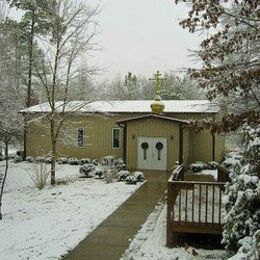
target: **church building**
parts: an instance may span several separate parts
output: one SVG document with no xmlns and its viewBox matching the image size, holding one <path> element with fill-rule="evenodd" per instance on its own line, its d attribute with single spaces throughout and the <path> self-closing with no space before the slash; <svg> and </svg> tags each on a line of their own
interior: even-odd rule
<svg viewBox="0 0 260 260">
<path fill-rule="evenodd" d="M 221 112 L 219 106 L 206 100 L 161 100 L 159 86 L 161 80 L 156 80 L 156 100 L 106 101 L 87 102 L 83 101 L 71 101 L 66 104 L 65 121 L 58 140 L 57 149 L 58 157 L 69 157 L 99 159 L 109 154 L 125 160 L 128 169 L 172 170 L 176 162 L 188 164 L 198 160 L 206 162 L 222 160 L 224 155 L 224 136 L 213 134 L 208 130 L 201 131 L 188 127 L 190 122 L 194 120 L 211 119 L 218 118 Z M 51 111 L 48 103 L 43 103 L 21 111 L 23 115 L 31 119 L 27 125 L 26 142 L 26 156 L 47 156 L 51 151 L 51 143 L 48 122 L 45 115 Z M 58 117 L 63 103 L 59 101 L 55 103 Z"/>
</svg>

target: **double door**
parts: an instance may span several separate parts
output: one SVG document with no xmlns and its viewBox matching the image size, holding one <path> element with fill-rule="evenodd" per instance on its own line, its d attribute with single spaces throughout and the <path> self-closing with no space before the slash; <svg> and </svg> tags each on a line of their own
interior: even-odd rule
<svg viewBox="0 0 260 260">
<path fill-rule="evenodd" d="M 166 170 L 167 168 L 167 138 L 159 137 L 138 137 L 137 140 L 137 168 L 140 169 L 161 170 Z"/>
</svg>

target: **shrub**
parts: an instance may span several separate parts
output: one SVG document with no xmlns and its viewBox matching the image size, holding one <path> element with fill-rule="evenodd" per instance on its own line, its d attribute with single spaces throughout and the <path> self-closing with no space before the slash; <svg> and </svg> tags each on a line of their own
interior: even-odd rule
<svg viewBox="0 0 260 260">
<path fill-rule="evenodd" d="M 112 183 L 114 179 L 116 179 L 117 174 L 117 170 L 114 168 L 107 168 L 109 169 L 105 171 L 104 174 L 104 180 L 108 183 Z"/>
<path fill-rule="evenodd" d="M 217 169 L 218 163 L 214 161 L 212 161 L 208 163 L 208 168 L 212 170 L 213 170 Z"/>
<path fill-rule="evenodd" d="M 51 164 L 52 160 L 52 158 L 48 156 L 48 157 L 45 158 L 45 163 L 50 164 Z"/>
<path fill-rule="evenodd" d="M 46 164 L 42 163 L 38 164 L 33 164 L 32 170 L 33 168 L 33 173 L 29 172 L 31 178 L 36 188 L 39 188 L 37 189 L 42 190 L 46 185 L 48 177 L 50 173 L 50 168 L 48 171 Z"/>
<path fill-rule="evenodd" d="M 133 172 L 132 175 L 136 178 L 137 182 L 143 182 L 144 180 L 144 176 L 143 172 L 137 171 Z"/>
<path fill-rule="evenodd" d="M 103 179 L 104 177 L 105 171 L 104 167 L 100 166 L 96 166 L 94 171 L 96 176 L 100 179 Z"/>
<path fill-rule="evenodd" d="M 68 162 L 68 158 L 66 157 L 62 157 L 58 159 L 58 164 L 67 164 Z"/>
<path fill-rule="evenodd" d="M 71 165 L 78 165 L 79 164 L 79 160 L 76 158 L 69 158 L 68 163 Z"/>
<path fill-rule="evenodd" d="M 92 164 L 97 165 L 98 165 L 98 160 L 97 159 L 93 159 L 92 162 Z"/>
<path fill-rule="evenodd" d="M 195 161 L 194 163 L 190 164 L 189 168 L 194 172 L 198 172 L 202 170 L 207 168 L 207 166 L 204 162 L 200 161 Z"/>
<path fill-rule="evenodd" d="M 125 169 L 126 167 L 125 163 L 124 163 L 123 159 L 120 158 L 113 161 L 115 162 L 113 163 L 117 170 L 120 171 Z"/>
<path fill-rule="evenodd" d="M 125 181 L 126 179 L 130 174 L 130 172 L 126 170 L 122 170 L 118 172 L 117 176 L 119 181 Z"/>
<path fill-rule="evenodd" d="M 128 184 L 135 185 L 137 182 L 137 180 L 135 176 L 133 175 L 131 175 L 127 177 L 126 180 L 126 184 Z"/>
<path fill-rule="evenodd" d="M 23 161 L 23 158 L 20 156 L 16 155 L 14 158 L 14 163 L 18 163 Z"/>
<path fill-rule="evenodd" d="M 238 162 L 242 159 L 242 156 L 236 152 L 231 152 L 227 154 L 226 155 L 224 161 L 223 160 L 222 164 L 225 168 L 229 169 L 233 168 L 236 164 Z"/>
<path fill-rule="evenodd" d="M 82 165 L 91 163 L 91 159 L 89 158 L 83 158 L 79 160 L 79 164 Z"/>
<path fill-rule="evenodd" d="M 45 158 L 41 156 L 37 156 L 35 159 L 35 161 L 41 163 L 45 162 Z"/>
<path fill-rule="evenodd" d="M 81 166 L 79 170 L 80 173 L 85 175 L 87 178 L 91 177 L 93 176 L 89 173 L 94 172 L 95 168 L 95 165 L 91 164 L 87 164 L 82 166 Z"/>
<path fill-rule="evenodd" d="M 34 162 L 34 158 L 31 156 L 27 156 L 26 159 L 26 161 L 31 163 Z"/>
<path fill-rule="evenodd" d="M 114 156 L 106 156 L 102 158 L 100 163 L 101 163 L 102 166 L 114 166 L 114 162 L 116 159 L 116 157 Z"/>
</svg>

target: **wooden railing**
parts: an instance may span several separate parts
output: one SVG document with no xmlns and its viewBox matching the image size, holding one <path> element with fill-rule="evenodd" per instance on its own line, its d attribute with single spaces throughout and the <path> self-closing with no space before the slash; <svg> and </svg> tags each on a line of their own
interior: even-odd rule
<svg viewBox="0 0 260 260">
<path fill-rule="evenodd" d="M 217 234 L 221 234 L 222 230 L 222 218 L 221 214 L 223 206 L 222 201 L 222 196 L 224 189 L 225 182 L 224 181 L 228 179 L 228 172 L 224 172 L 223 168 L 218 169 L 218 182 L 208 182 L 184 181 L 184 176 L 185 170 L 183 165 L 176 167 L 168 182 L 167 197 L 167 246 L 172 247 L 172 241 L 173 233 L 198 233 Z"/>
</svg>

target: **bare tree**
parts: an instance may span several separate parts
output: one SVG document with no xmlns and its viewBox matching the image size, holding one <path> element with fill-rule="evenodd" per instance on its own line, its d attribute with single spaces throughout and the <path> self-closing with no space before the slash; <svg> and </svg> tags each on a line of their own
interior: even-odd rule
<svg viewBox="0 0 260 260">
<path fill-rule="evenodd" d="M 1 71 L 0 98 L 0 142 L 3 142 L 4 146 L 5 154 L 4 152 L 5 158 L 5 170 L 0 192 L 0 220 L 2 219 L 1 208 L 2 202 L 2 198 L 8 170 L 9 149 L 9 145 L 12 139 L 21 137 L 23 133 L 23 123 L 22 119 L 20 115 L 18 115 L 18 111 L 22 108 L 22 102 L 19 102 L 21 99 L 16 90 L 13 77 L 8 74 L 8 71 Z"/>
<path fill-rule="evenodd" d="M 44 46 L 48 69 L 43 63 L 42 67 L 36 66 L 36 71 L 43 87 L 51 111 L 46 115 L 51 139 L 51 155 L 52 159 L 51 168 L 51 184 L 55 186 L 55 164 L 57 157 L 57 142 L 65 120 L 66 107 L 69 101 L 69 91 L 72 87 L 73 81 L 84 74 L 91 74 L 95 72 L 94 68 L 78 69 L 81 59 L 86 59 L 91 52 L 97 50 L 97 45 L 94 41 L 97 32 L 96 28 L 97 24 L 95 18 L 99 12 L 99 6 L 93 9 L 84 3 L 70 0 L 49 0 L 45 10 L 50 20 L 50 32 L 49 37 L 43 37 L 42 44 Z M 62 101 L 57 105 L 57 100 Z"/>
</svg>

